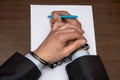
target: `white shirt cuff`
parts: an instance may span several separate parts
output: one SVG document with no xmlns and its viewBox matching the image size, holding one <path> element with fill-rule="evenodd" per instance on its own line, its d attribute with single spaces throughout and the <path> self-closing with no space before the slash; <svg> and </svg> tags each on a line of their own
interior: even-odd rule
<svg viewBox="0 0 120 80">
<path fill-rule="evenodd" d="M 36 59 L 30 54 L 29 53 L 25 55 L 25 57 L 32 61 L 37 67 L 39 70 L 44 66 L 41 62 Z"/>
<path fill-rule="evenodd" d="M 84 50 L 79 50 L 75 52 L 72 56 L 72 61 L 80 57 L 87 55 L 89 55 L 89 52 L 88 51 L 83 49 Z"/>
</svg>

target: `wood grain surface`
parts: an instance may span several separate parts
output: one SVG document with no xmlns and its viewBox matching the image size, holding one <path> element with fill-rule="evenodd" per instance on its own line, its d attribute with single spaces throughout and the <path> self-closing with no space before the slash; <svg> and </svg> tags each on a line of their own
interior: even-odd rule
<svg viewBox="0 0 120 80">
<path fill-rule="evenodd" d="M 43 4 L 52 5 L 92 5 L 93 7 L 94 20 L 96 37 L 97 50 L 98 54 L 101 58 L 104 64 L 108 74 L 111 80 L 120 80 L 120 0 L 0 0 L 0 64 L 2 64 L 4 62 L 17 51 L 22 53 L 23 55 L 27 53 L 30 49 L 30 4 L 34 4 L 45 5 Z"/>
</svg>

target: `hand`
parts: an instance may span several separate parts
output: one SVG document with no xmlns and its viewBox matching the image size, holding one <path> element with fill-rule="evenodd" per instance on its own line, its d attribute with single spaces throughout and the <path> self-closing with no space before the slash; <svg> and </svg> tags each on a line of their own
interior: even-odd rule
<svg viewBox="0 0 120 80">
<path fill-rule="evenodd" d="M 54 30 L 54 29 L 62 30 L 62 29 L 68 29 L 69 28 L 75 29 L 78 30 L 81 34 L 84 34 L 84 31 L 82 30 L 82 28 L 81 28 L 81 23 L 77 19 L 61 19 L 59 16 L 61 15 L 70 15 L 67 11 L 53 11 L 52 14 L 54 16 L 54 18 L 52 18 L 50 22 L 51 22 L 51 27 L 52 27 L 52 29 Z M 85 41 L 85 43 L 83 43 L 83 47 L 87 41 L 86 38 L 83 35 L 81 35 L 81 39 L 83 39 Z M 71 44 L 74 40 L 71 40 L 67 42 L 67 44 Z M 67 27 L 66 26 L 62 26 L 62 25 L 67 25 Z M 53 26 L 56 25 L 56 26 Z M 56 26 L 58 26 L 56 27 Z M 70 25 L 71 25 L 71 26 Z M 81 49 L 81 48 L 80 49 Z"/>
<path fill-rule="evenodd" d="M 77 29 L 79 31 L 80 31 L 81 34 L 85 33 L 84 32 L 81 27 L 81 26 L 80 22 L 76 19 L 62 19 L 58 16 L 63 15 L 71 15 L 66 11 L 54 11 L 52 12 L 53 18 L 50 20 L 52 29 L 55 30 L 56 28 L 59 29 L 74 28 Z M 66 27 L 63 27 L 61 26 L 65 24 L 69 25 Z M 68 26 L 70 25 L 72 25 L 72 26 Z M 56 25 L 58 26 L 53 26 Z"/>
<path fill-rule="evenodd" d="M 84 44 L 86 43 L 86 39 L 84 39 L 82 35 L 83 33 L 83 32 L 80 28 L 80 23 L 77 23 L 79 22 L 73 19 L 69 19 L 62 21 L 59 16 L 61 14 L 63 14 L 63 12 L 67 13 L 64 11 L 62 12 L 57 11 L 59 12 L 53 12 L 53 16 L 54 16 L 53 20 L 51 20 L 51 24 L 52 26 L 51 31 L 47 38 L 45 40 L 40 46 L 39 48 L 34 51 L 38 56 L 46 61 L 46 62 L 51 63 L 58 61 L 68 56 L 74 51 Z M 74 41 L 72 43 L 68 44 L 66 44 L 70 41 Z M 74 21 L 76 22 L 73 22 Z"/>
</svg>

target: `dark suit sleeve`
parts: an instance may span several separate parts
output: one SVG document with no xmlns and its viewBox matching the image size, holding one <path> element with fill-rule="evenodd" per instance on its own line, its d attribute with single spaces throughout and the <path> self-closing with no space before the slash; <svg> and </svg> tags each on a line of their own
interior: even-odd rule
<svg viewBox="0 0 120 80">
<path fill-rule="evenodd" d="M 34 64 L 33 62 L 32 62 L 28 59 L 22 55 L 18 53 L 15 53 L 12 57 L 5 62 L 1 67 L 0 65 L 0 80 L 38 80 L 39 76 L 40 78 L 41 73 L 38 69 Z"/>
<path fill-rule="evenodd" d="M 66 70 L 68 74 L 69 80 L 109 80 L 108 76 L 102 63 L 102 61 L 101 61 L 99 56 L 84 56 L 82 57 L 81 57 L 75 60 L 66 66 Z"/>
</svg>

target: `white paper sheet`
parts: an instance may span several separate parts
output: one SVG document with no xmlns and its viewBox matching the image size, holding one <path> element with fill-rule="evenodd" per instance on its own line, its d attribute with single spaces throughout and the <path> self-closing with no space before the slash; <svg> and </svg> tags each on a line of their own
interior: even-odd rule
<svg viewBox="0 0 120 80">
<path fill-rule="evenodd" d="M 50 20 L 47 16 L 51 14 L 52 11 L 66 10 L 67 11 L 71 14 L 73 15 L 77 15 L 79 18 L 77 19 L 81 22 L 82 26 L 82 27 L 85 32 L 84 36 L 87 38 L 88 43 L 90 47 L 89 51 L 91 55 L 96 55 L 96 46 L 95 41 L 94 26 L 93 21 L 92 6 L 88 5 L 31 5 L 31 49 L 32 51 L 36 49 L 42 42 L 46 37 L 48 34 L 50 30 Z M 68 77 L 65 70 L 66 63 L 65 63 L 60 66 L 56 68 L 52 69 L 50 69 L 49 67 L 45 67 L 40 71 L 42 71 L 42 75 L 39 80 L 68 80 Z"/>
</svg>

